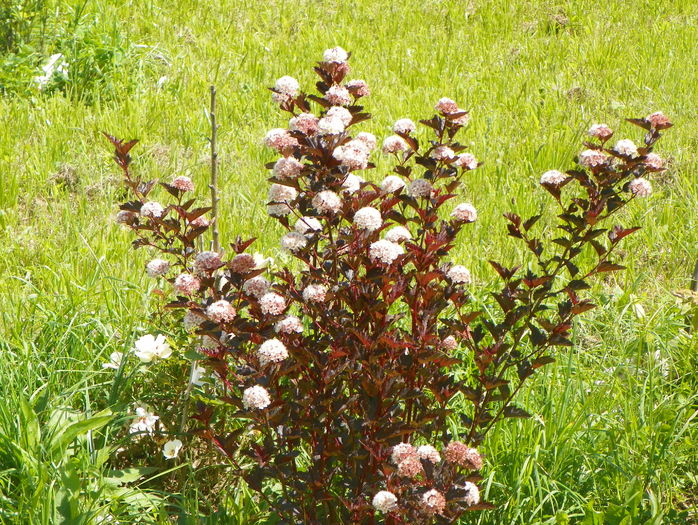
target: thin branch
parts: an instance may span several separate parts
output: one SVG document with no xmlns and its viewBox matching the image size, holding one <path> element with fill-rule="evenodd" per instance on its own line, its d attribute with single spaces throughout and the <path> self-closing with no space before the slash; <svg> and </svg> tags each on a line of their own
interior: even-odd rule
<svg viewBox="0 0 698 525">
<path fill-rule="evenodd" d="M 216 121 L 216 90 L 214 85 L 210 85 L 210 111 L 211 133 L 210 141 L 211 155 L 210 182 L 209 187 L 211 191 L 212 211 L 212 250 L 216 252 L 220 251 L 218 221 L 218 201 L 219 201 L 217 184 L 218 180 L 217 165 L 218 167 L 218 154 L 216 145 L 217 131 L 218 127 Z"/>
</svg>

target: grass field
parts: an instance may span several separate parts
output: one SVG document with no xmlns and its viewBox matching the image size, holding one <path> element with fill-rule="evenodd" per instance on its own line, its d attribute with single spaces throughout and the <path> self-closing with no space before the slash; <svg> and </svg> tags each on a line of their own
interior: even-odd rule
<svg viewBox="0 0 698 525">
<path fill-rule="evenodd" d="M 266 90 L 280 75 L 292 74 L 306 86 L 314 80 L 310 66 L 336 44 L 352 51 L 353 78 L 364 78 L 373 89 L 365 105 L 375 118 L 363 128 L 383 138 L 397 117 L 427 118 L 438 98 L 448 95 L 473 111 L 466 138 L 483 164 L 466 182 L 467 196 L 478 208 L 480 218 L 457 253 L 483 286 L 496 278 L 486 259 L 515 263 L 525 255 L 505 234 L 503 211 L 531 214 L 550 205 L 536 182 L 543 170 L 571 168 L 587 126 L 599 121 L 638 141 L 637 129 L 621 120 L 661 110 L 675 122 L 657 150 L 671 162 L 650 198 L 635 202 L 621 218 L 625 226 L 641 224 L 644 229 L 624 241 L 626 271 L 597 284 L 591 293 L 602 308 L 589 312 L 579 324 L 575 346 L 526 389 L 521 403 L 537 416 L 528 421 L 505 423 L 486 443 L 486 498 L 499 506 L 495 511 L 471 516 L 464 523 L 495 524 L 573 523 L 598 524 L 698 524 L 698 339 L 686 332 L 685 312 L 671 292 L 686 288 L 698 253 L 697 112 L 695 50 L 698 39 L 698 3 L 682 0 L 622 2 L 497 0 L 368 2 L 316 1 L 54 1 L 34 3 L 46 22 L 26 32 L 26 47 L 0 57 L 0 81 L 11 87 L 0 101 L 0 311 L 0 521 L 4 523 L 95 523 L 109 512 L 118 523 L 170 523 L 170 515 L 187 524 L 215 511 L 210 523 L 255 523 L 256 503 L 233 484 L 220 483 L 211 498 L 212 478 L 224 479 L 221 468 L 200 472 L 185 461 L 165 463 L 160 457 L 142 459 L 155 469 L 114 473 L 126 414 L 152 377 L 121 377 L 101 367 L 112 351 L 128 351 L 136 337 L 149 330 L 148 316 L 156 303 L 143 268 L 148 253 L 130 250 L 130 235 L 112 222 L 122 192 L 102 131 L 142 141 L 134 150 L 134 169 L 151 178 L 190 173 L 204 194 L 208 165 L 208 85 L 218 86 L 223 239 L 245 232 L 259 237 L 255 249 L 272 256 L 280 233 L 263 209 L 267 185 L 264 165 L 275 157 L 260 145 L 266 129 L 285 124 Z M 64 52 L 76 75 L 51 93 L 37 91 L 32 78 L 49 55 Z M 387 165 L 380 162 L 372 178 L 380 181 Z M 180 493 L 168 493 L 173 478 Z"/>
</svg>

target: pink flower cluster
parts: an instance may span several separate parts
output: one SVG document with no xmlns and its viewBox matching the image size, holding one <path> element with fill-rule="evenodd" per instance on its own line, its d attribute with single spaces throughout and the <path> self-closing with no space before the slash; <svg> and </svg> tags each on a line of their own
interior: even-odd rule
<svg viewBox="0 0 698 525">
<path fill-rule="evenodd" d="M 253 270 L 256 266 L 256 262 L 254 258 L 251 254 L 243 253 L 235 255 L 229 262 L 228 266 L 232 272 L 236 273 L 243 274 L 247 273 Z"/>
<path fill-rule="evenodd" d="M 469 121 L 469 114 L 463 110 L 459 108 L 456 102 L 449 98 L 444 97 L 439 100 L 435 106 L 435 110 L 450 119 L 454 123 L 460 126 L 465 126 Z M 464 113 L 463 115 L 459 115 L 460 113 Z"/>
<path fill-rule="evenodd" d="M 315 134 L 318 130 L 319 119 L 314 115 L 310 113 L 302 113 L 289 119 L 289 126 L 291 130 L 300 132 L 308 136 Z"/>
<path fill-rule="evenodd" d="M 178 176 L 172 180 L 171 185 L 172 186 L 177 189 L 184 192 L 189 192 L 194 191 L 194 185 L 192 181 L 189 177 L 185 176 Z"/>
<path fill-rule="evenodd" d="M 428 463 L 436 465 L 442 461 L 441 455 L 432 445 L 423 445 L 417 448 L 410 444 L 402 442 L 392 447 L 390 459 L 393 464 L 397 466 L 397 475 L 402 478 L 413 479 L 424 473 L 424 466 Z M 479 470 L 482 466 L 482 458 L 476 449 L 470 448 L 458 441 L 453 441 L 444 449 L 443 454 L 447 462 L 471 470 Z M 423 511 L 431 515 L 443 514 L 447 503 L 445 495 L 432 487 L 421 495 L 420 504 Z M 376 509 L 384 513 L 397 510 L 398 499 L 391 492 L 381 491 L 374 498 L 373 504 Z M 462 494 L 463 500 L 470 506 L 479 503 L 479 490 L 472 482 L 466 482 L 463 486 L 454 485 L 453 489 Z"/>
<path fill-rule="evenodd" d="M 276 128 L 269 131 L 264 138 L 264 144 L 269 147 L 287 156 L 289 155 L 294 147 L 298 146 L 298 141 L 286 129 L 280 128 Z"/>
<path fill-rule="evenodd" d="M 207 315 L 212 321 L 220 323 L 232 321 L 236 315 L 236 310 L 227 300 L 219 300 L 209 305 L 206 311 Z"/>
<path fill-rule="evenodd" d="M 333 153 L 333 157 L 339 161 L 344 166 L 345 166 L 351 170 L 362 170 L 367 168 L 370 151 L 367 145 L 363 140 L 355 139 L 347 143 L 336 148 Z"/>
<path fill-rule="evenodd" d="M 443 454 L 447 462 L 458 465 L 470 470 L 480 470 L 483 465 L 483 458 L 476 449 L 469 447 L 463 443 L 458 441 L 454 441 L 449 443 L 443 451 Z"/>
</svg>

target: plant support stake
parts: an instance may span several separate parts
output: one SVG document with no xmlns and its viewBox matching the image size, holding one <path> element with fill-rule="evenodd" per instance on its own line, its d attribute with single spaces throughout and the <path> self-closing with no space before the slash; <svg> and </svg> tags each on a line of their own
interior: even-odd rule
<svg viewBox="0 0 698 525">
<path fill-rule="evenodd" d="M 212 250 L 218 253 L 220 247 L 219 240 L 218 217 L 218 202 L 219 200 L 217 186 L 217 175 L 218 155 L 216 147 L 217 126 L 216 121 L 216 90 L 214 85 L 210 85 L 210 111 L 211 133 L 210 141 L 211 151 L 211 165 L 210 184 L 212 207 Z"/>
</svg>

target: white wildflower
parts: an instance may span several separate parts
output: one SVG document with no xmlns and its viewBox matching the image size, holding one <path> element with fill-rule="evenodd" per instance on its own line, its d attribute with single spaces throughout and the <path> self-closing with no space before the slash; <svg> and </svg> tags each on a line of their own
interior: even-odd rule
<svg viewBox="0 0 698 525">
<path fill-rule="evenodd" d="M 182 441 L 178 439 L 174 439 L 169 441 L 164 444 L 163 449 L 163 454 L 166 459 L 173 459 L 177 457 L 183 445 Z"/>
<path fill-rule="evenodd" d="M 116 370 L 120 368 L 123 361 L 124 356 L 125 355 L 121 352 L 116 351 L 111 353 L 109 358 L 109 362 L 101 364 L 104 369 L 112 369 Z"/>
<path fill-rule="evenodd" d="M 161 333 L 156 337 L 150 334 L 147 334 L 138 339 L 134 344 L 135 346 L 133 352 L 142 362 L 147 363 L 152 361 L 156 358 L 166 359 L 172 354 L 172 350 L 165 338 Z"/>
</svg>

